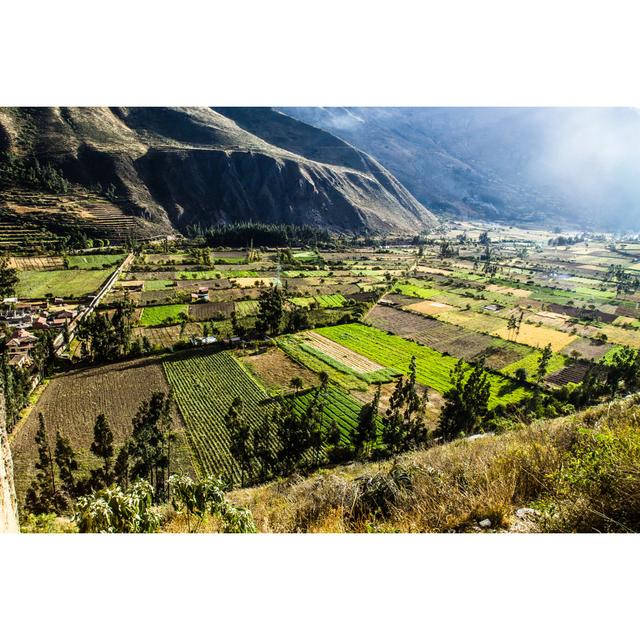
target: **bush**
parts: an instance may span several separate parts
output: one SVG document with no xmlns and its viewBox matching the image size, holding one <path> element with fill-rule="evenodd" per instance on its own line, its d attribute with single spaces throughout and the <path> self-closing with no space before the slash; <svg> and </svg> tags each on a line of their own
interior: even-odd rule
<svg viewBox="0 0 640 640">
<path fill-rule="evenodd" d="M 567 454 L 559 470 L 551 476 L 552 490 L 549 496 L 541 502 L 545 513 L 544 528 L 550 531 L 599 532 L 640 531 L 640 412 L 635 408 L 621 417 L 616 409 L 604 416 L 602 425 L 579 429 L 575 444 Z"/>
<path fill-rule="evenodd" d="M 126 491 L 119 486 L 115 485 L 78 499 L 73 519 L 81 533 L 147 533 L 157 531 L 160 523 L 159 517 L 152 507 L 153 490 L 150 484 L 143 480 L 139 480 Z"/>
<path fill-rule="evenodd" d="M 246 509 L 237 507 L 228 502 L 225 496 L 226 484 L 220 479 L 209 475 L 197 482 L 185 475 L 179 476 L 173 475 L 169 480 L 173 508 L 179 512 L 184 512 L 187 516 L 187 527 L 189 532 L 196 532 L 208 515 L 215 516 L 220 519 L 222 532 L 229 533 L 250 533 L 256 531 L 255 524 L 250 512 Z M 191 517 L 195 518 L 194 528 L 192 528 Z"/>
</svg>

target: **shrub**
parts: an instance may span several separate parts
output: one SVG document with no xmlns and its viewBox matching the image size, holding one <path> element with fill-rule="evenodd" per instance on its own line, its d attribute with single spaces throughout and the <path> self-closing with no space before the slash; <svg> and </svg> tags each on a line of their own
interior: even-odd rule
<svg viewBox="0 0 640 640">
<path fill-rule="evenodd" d="M 147 481 L 139 480 L 126 491 L 119 486 L 115 485 L 78 499 L 73 519 L 81 533 L 147 533 L 157 531 L 160 523 L 159 517 L 152 507 L 153 489 Z"/>
<path fill-rule="evenodd" d="M 250 533 L 256 531 L 255 524 L 249 510 L 235 506 L 228 502 L 225 496 L 226 485 L 222 480 L 209 475 L 197 482 L 185 475 L 180 476 L 174 475 L 169 479 L 173 507 L 179 512 L 184 512 L 187 516 L 187 526 L 189 532 L 196 532 L 208 515 L 217 516 L 221 522 L 221 530 L 226 533 Z M 192 516 L 196 519 L 195 528 L 190 525 Z"/>
</svg>

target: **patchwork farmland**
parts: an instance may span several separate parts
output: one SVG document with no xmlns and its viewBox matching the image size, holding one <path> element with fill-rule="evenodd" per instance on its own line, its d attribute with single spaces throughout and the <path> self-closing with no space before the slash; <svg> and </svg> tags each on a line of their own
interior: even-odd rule
<svg viewBox="0 0 640 640">
<path fill-rule="evenodd" d="M 231 438 L 225 418 L 235 397 L 243 399 L 243 418 L 254 434 L 276 407 L 289 407 L 298 416 L 308 409 L 323 379 L 328 385 L 322 408 L 323 429 L 337 425 L 339 440 L 322 448 L 329 462 L 331 447 L 352 458 L 356 455 L 353 441 L 364 404 L 381 394 L 373 447 L 384 452 L 382 429 L 391 396 L 415 357 L 418 389 L 428 393 L 424 424 L 433 439 L 457 362 L 483 363 L 490 385 L 489 416 L 515 411 L 521 419 L 535 396 L 544 403 L 557 392 L 572 393 L 586 376 L 601 373 L 626 347 L 640 347 L 640 297 L 633 285 L 638 258 L 616 255 L 605 241 L 592 240 L 559 252 L 545 233 L 526 243 L 516 230 L 503 229 L 492 238 L 493 264 L 483 264 L 481 242 L 447 235 L 455 248 L 453 255 L 440 256 L 443 238 L 433 238 L 421 245 L 313 250 L 302 247 L 290 252 L 289 265 L 277 249 L 232 250 L 203 248 L 188 242 L 145 244 L 94 313 L 112 317 L 119 304 L 132 307 L 130 342 L 137 348 L 128 361 L 73 371 L 86 365 L 77 338 L 69 348 L 69 373 L 55 375 L 13 437 L 21 501 L 33 474 L 37 451 L 33 441 L 40 409 L 46 416 L 48 428 L 68 434 L 84 469 L 91 466 L 91 428 L 98 412 L 109 413 L 118 445 L 128 436 L 138 402 L 155 389 L 171 393 L 175 405 L 171 417 L 179 442 L 176 463 L 193 475 L 217 474 L 238 485 L 243 475 L 231 451 Z M 122 260 L 124 252 L 115 247 L 111 251 L 12 256 L 12 264 L 19 269 L 18 298 L 29 304 L 53 304 L 53 298 L 65 297 L 64 305 L 86 303 Z M 262 298 L 276 282 L 284 300 L 278 330 L 265 335 L 256 329 Z M 623 266 L 627 290 L 611 278 L 610 264 Z M 552 349 L 541 378 L 540 363 L 547 344 Z M 271 450 L 277 453 L 281 444 L 272 433 Z M 118 405 L 120 396 L 130 399 Z"/>
</svg>

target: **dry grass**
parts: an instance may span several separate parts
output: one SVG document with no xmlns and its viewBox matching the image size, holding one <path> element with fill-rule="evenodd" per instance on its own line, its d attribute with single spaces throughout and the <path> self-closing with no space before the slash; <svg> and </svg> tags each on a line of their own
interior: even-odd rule
<svg viewBox="0 0 640 640">
<path fill-rule="evenodd" d="M 450 305 L 444 303 L 432 301 L 423 301 L 406 307 L 407 310 L 416 312 L 427 315 L 437 315 L 455 309 Z"/>
<path fill-rule="evenodd" d="M 583 505 L 593 499 L 583 491 L 577 495 L 569 494 L 558 478 L 568 459 L 575 455 L 585 429 L 595 433 L 621 425 L 637 430 L 639 397 L 635 396 L 629 399 L 596 407 L 571 417 L 543 422 L 498 435 L 460 441 L 403 455 L 394 462 L 355 464 L 319 472 L 307 478 L 298 476 L 259 487 L 235 491 L 230 496 L 233 501 L 251 508 L 259 532 L 445 532 L 478 530 L 478 522 L 490 518 L 493 530 L 536 531 L 598 530 L 583 513 L 575 514 L 576 505 Z M 519 507 L 552 503 L 553 508 L 525 527 L 515 513 Z M 629 500 L 632 493 L 627 482 L 620 491 L 619 501 Z M 608 508 L 599 503 L 599 517 Z M 621 468 L 620 474 L 630 475 Z M 623 508 L 616 504 L 617 513 Z"/>
<path fill-rule="evenodd" d="M 292 361 L 278 347 L 272 347 L 263 352 L 244 356 L 239 358 L 263 384 L 270 391 L 292 391 L 291 382 L 293 378 L 302 378 L 304 386 L 313 386 L 318 384 L 318 375 Z"/>
</svg>

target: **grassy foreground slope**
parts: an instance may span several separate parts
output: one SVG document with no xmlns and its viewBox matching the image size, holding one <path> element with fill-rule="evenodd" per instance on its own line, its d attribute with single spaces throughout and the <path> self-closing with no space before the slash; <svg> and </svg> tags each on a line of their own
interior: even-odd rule
<svg viewBox="0 0 640 640">
<path fill-rule="evenodd" d="M 617 532 L 640 531 L 640 399 L 638 395 L 592 408 L 570 417 L 541 422 L 499 435 L 460 441 L 400 456 L 396 462 L 357 464 L 316 473 L 308 478 L 291 479 L 231 493 L 233 501 L 250 507 L 259 530 L 267 532 L 364 532 L 369 531 L 432 532 L 488 530 L 566 532 Z M 485 530 L 478 524 L 486 519 L 491 521 Z"/>
</svg>

